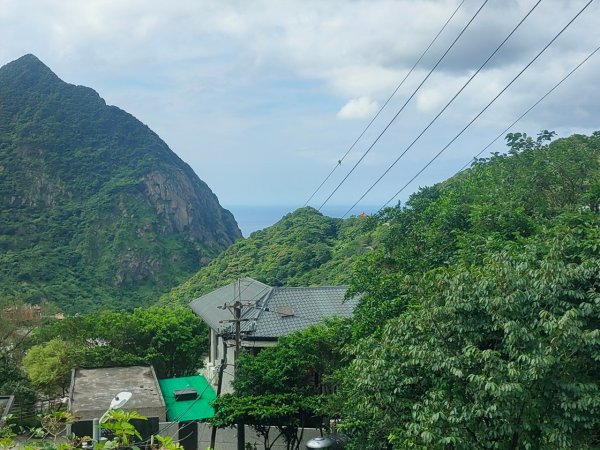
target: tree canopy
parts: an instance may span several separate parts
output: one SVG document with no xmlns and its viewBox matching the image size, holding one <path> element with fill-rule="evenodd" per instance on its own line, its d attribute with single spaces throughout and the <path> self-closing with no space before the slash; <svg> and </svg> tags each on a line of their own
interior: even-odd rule
<svg viewBox="0 0 600 450">
<path fill-rule="evenodd" d="M 110 311 L 87 315 L 69 317 L 36 330 L 35 339 L 39 342 L 50 342 L 60 340 L 74 346 L 73 354 L 77 354 L 76 363 L 81 367 L 124 366 L 139 364 L 153 364 L 158 377 L 163 378 L 193 375 L 202 365 L 203 356 L 207 350 L 207 327 L 189 308 L 179 306 L 161 307 L 139 308 L 130 313 Z M 38 350 L 34 346 L 29 352 Z"/>
<path fill-rule="evenodd" d="M 450 267 L 433 270 L 412 279 L 406 287 L 410 301 L 404 313 L 386 323 L 379 338 L 364 338 L 352 350 L 354 359 L 347 372 L 342 395 L 346 398 L 344 415 L 346 428 L 371 449 L 374 442 L 381 442 L 381 449 L 390 443 L 396 448 L 575 448 L 587 448 L 596 444 L 600 423 L 600 328 L 600 255 L 598 251 L 600 219 L 591 217 L 575 227 L 558 226 L 531 238 L 520 239 L 485 254 L 481 266 L 462 261 Z"/>
</svg>

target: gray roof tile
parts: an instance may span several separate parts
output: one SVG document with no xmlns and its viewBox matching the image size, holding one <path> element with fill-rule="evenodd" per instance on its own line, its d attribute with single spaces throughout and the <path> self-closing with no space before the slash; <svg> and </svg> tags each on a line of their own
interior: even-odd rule
<svg viewBox="0 0 600 450">
<path fill-rule="evenodd" d="M 242 323 L 242 330 L 248 339 L 271 339 L 286 335 L 306 328 L 323 320 L 334 316 L 347 318 L 351 316 L 358 302 L 358 297 L 344 300 L 348 286 L 292 287 L 271 287 L 250 278 L 243 278 L 241 282 L 242 302 L 250 301 L 254 303 L 254 307 L 244 309 L 243 318 L 251 319 Z M 218 309 L 217 307 L 234 301 L 234 282 L 190 302 L 190 307 L 212 328 L 221 332 L 231 329 L 231 325 L 220 323 L 219 321 L 232 319 L 232 314 L 227 310 Z"/>
</svg>

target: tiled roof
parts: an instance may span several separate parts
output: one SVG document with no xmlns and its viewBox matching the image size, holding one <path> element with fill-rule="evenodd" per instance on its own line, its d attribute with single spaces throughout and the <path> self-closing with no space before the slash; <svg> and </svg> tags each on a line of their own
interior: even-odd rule
<svg viewBox="0 0 600 450">
<path fill-rule="evenodd" d="M 195 313 L 201 317 L 211 328 L 219 331 L 228 325 L 220 322 L 221 321 L 233 319 L 231 311 L 224 309 L 220 309 L 227 303 L 233 303 L 237 294 L 234 292 L 237 288 L 231 283 L 194 300 L 189 305 Z M 255 302 L 270 294 L 272 289 L 271 287 L 248 277 L 240 280 L 241 301 L 245 302 L 250 301 Z M 259 310 L 255 308 L 246 308 L 244 317 L 255 318 L 258 314 Z M 242 328 L 248 329 L 250 321 L 243 323 Z"/>
<path fill-rule="evenodd" d="M 247 339 L 271 339 L 286 335 L 292 332 L 302 330 L 329 317 L 350 317 L 358 302 L 357 298 L 344 300 L 348 286 L 296 287 L 271 287 L 250 278 L 243 278 L 241 282 L 241 302 L 251 302 L 255 305 L 245 309 L 242 318 L 250 320 L 242 322 L 242 330 Z M 217 307 L 234 301 L 234 285 L 233 283 L 192 301 L 189 306 L 212 328 L 220 332 L 233 330 L 231 324 L 218 322 L 232 319 L 232 313 L 226 309 L 218 309 Z"/>
<path fill-rule="evenodd" d="M 266 301 L 255 322 L 254 337 L 279 337 L 306 328 L 311 325 L 319 322 L 326 318 L 335 316 L 342 317 L 350 317 L 358 301 L 353 299 L 343 302 L 348 286 L 328 286 L 326 287 L 283 287 L 273 288 L 272 293 Z"/>
</svg>

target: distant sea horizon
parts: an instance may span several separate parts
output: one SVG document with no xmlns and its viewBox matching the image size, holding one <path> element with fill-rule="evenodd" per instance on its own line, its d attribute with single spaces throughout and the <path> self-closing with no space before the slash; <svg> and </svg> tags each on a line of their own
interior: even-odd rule
<svg viewBox="0 0 600 450">
<path fill-rule="evenodd" d="M 300 208 L 300 206 L 280 205 L 222 205 L 233 214 L 244 237 L 248 237 L 252 232 L 264 229 L 276 223 L 284 216 Z M 342 217 L 348 210 L 349 206 L 335 205 L 326 205 L 321 212 L 326 216 L 335 217 Z M 354 215 L 358 215 L 362 213 L 371 214 L 377 212 L 380 206 L 370 205 L 355 207 L 348 216 Z"/>
</svg>

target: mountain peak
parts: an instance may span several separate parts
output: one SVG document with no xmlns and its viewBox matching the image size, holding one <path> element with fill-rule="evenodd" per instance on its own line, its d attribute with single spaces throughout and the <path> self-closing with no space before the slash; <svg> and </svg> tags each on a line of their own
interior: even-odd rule
<svg viewBox="0 0 600 450">
<path fill-rule="evenodd" d="M 24 64 L 41 64 L 45 66 L 46 67 L 39 58 L 32 54 L 27 54 L 23 56 L 14 61 L 13 62 L 13 63 Z"/>
<path fill-rule="evenodd" d="M 29 82 L 29 83 L 38 82 L 44 80 L 61 81 L 56 74 L 38 58 L 32 54 L 26 54 L 0 68 L 0 78 L 14 81 Z"/>
<path fill-rule="evenodd" d="M 35 303 L 48 299 L 66 311 L 75 312 L 106 307 L 129 308 L 151 303 L 154 299 L 194 272 L 242 236 L 230 211 L 222 208 L 213 192 L 154 132 L 131 115 L 116 107 L 107 105 L 93 89 L 64 82 L 34 55 L 26 55 L 0 68 L 0 244 L 3 256 L 8 252 L 14 260 L 1 260 L 4 265 L 18 264 L 20 268 L 13 273 L 0 270 L 0 292 L 14 292 Z"/>
</svg>

